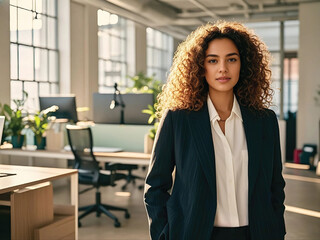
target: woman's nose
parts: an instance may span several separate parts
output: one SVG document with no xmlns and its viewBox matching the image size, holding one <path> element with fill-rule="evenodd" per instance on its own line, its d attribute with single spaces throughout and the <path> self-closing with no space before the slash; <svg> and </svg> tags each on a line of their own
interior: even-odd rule
<svg viewBox="0 0 320 240">
<path fill-rule="evenodd" d="M 220 64 L 219 68 L 219 72 L 227 72 L 228 71 L 226 63 L 223 61 L 221 61 Z"/>
</svg>

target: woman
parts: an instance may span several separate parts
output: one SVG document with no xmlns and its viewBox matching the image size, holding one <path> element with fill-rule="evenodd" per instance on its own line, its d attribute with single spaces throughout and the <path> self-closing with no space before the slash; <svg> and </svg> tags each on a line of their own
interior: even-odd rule
<svg viewBox="0 0 320 240">
<path fill-rule="evenodd" d="M 269 52 L 256 35 L 241 24 L 232 22 L 220 22 L 199 27 L 178 47 L 168 81 L 159 97 L 159 112 L 162 116 L 155 142 L 145 189 L 145 203 L 150 225 L 151 239 L 212 240 L 271 240 L 284 239 L 285 231 L 284 216 L 284 189 L 285 183 L 283 179 L 278 125 L 275 113 L 267 108 L 271 103 L 272 92 L 270 85 Z"/>
</svg>

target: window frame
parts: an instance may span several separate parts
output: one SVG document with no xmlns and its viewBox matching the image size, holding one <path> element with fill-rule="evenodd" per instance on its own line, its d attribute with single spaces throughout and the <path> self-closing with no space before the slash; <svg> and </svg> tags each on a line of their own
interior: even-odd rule
<svg viewBox="0 0 320 240">
<path fill-rule="evenodd" d="M 111 17 L 113 15 L 117 16 L 118 20 L 116 24 L 106 24 L 99 26 L 99 18 L 98 20 L 98 64 L 99 68 L 98 93 L 110 93 L 114 91 L 114 84 L 117 83 L 120 88 L 124 88 L 128 87 L 128 81 L 127 77 L 128 71 L 128 53 L 127 49 L 128 39 L 128 19 L 101 9 L 97 10 L 97 19 L 99 16 L 99 11 L 106 12 Z M 120 44 L 119 53 L 119 59 L 114 58 L 111 54 L 112 44 L 112 38 L 116 39 Z M 105 50 L 100 48 L 102 44 L 106 46 L 110 54 L 110 58 L 103 57 L 101 51 Z M 107 35 L 108 41 L 100 42 L 104 40 L 102 37 L 103 35 Z M 107 69 L 106 64 L 110 63 L 111 67 L 111 71 Z M 111 31 L 117 29 L 117 28 L 121 29 L 116 34 Z M 119 71 L 114 71 L 117 65 L 119 65 Z M 111 78 L 110 80 L 107 80 L 107 76 Z"/>
<path fill-rule="evenodd" d="M 14 82 L 21 83 L 21 93 L 15 94 L 13 95 L 20 95 L 21 99 L 16 97 L 14 99 L 25 100 L 23 92 L 27 90 L 25 86 L 29 83 L 36 83 L 37 89 L 37 96 L 35 96 L 34 101 L 30 101 L 23 107 L 27 110 L 35 110 L 39 107 L 38 101 L 38 97 L 41 96 L 41 84 L 48 84 L 49 95 L 54 94 L 58 94 L 60 91 L 60 74 L 59 76 L 60 68 L 60 53 L 58 47 L 58 15 L 57 11 L 58 7 L 58 0 L 53 0 L 54 14 L 55 15 L 49 14 L 48 0 L 46 0 L 45 13 L 37 11 L 36 4 L 39 0 L 32 0 L 32 9 L 19 6 L 19 4 L 10 2 L 9 7 L 10 11 L 15 11 L 16 22 L 16 26 L 14 30 L 10 30 L 10 52 L 12 49 L 16 50 L 15 62 L 16 66 L 15 70 L 16 72 L 16 77 L 14 77 L 12 72 L 13 70 L 12 62 L 10 62 L 10 85 L 11 93 L 17 89 L 13 89 Z M 34 22 L 32 22 L 31 33 L 31 44 L 23 43 L 19 36 L 21 29 L 19 29 L 19 10 L 27 11 L 32 14 L 32 21 L 38 17 L 44 20 L 40 23 L 45 23 L 45 46 L 40 46 L 35 43 L 35 30 Z M 32 50 L 32 77 L 28 79 L 21 77 L 20 70 L 21 66 L 20 61 L 25 61 L 21 55 L 21 48 Z M 37 54 L 41 55 L 43 50 L 46 54 L 46 73 L 42 74 L 45 78 L 39 78 L 40 72 L 37 72 L 36 64 Z M 54 37 L 52 38 L 54 42 L 53 46 L 49 46 L 49 20 L 54 22 L 54 28 L 53 28 Z M 51 57 L 52 55 L 55 62 L 53 72 L 52 70 L 50 62 L 52 62 Z M 39 69 L 43 69 L 44 65 L 41 63 Z M 12 40 L 12 34 L 16 35 L 14 40 Z M 13 96 L 11 98 L 11 105 L 13 105 Z M 39 64 L 41 61 L 41 57 L 39 57 Z M 13 21 L 10 15 L 10 22 Z M 30 100 L 30 93 L 29 95 L 29 100 Z M 53 80 L 53 76 L 55 76 Z"/>
<path fill-rule="evenodd" d="M 147 75 L 151 75 L 155 76 L 155 78 L 165 82 L 166 80 L 172 64 L 173 52 L 173 37 L 168 34 L 162 32 L 151 28 L 146 28 L 147 46 Z M 158 36 L 155 35 L 159 35 L 161 38 L 161 47 L 157 46 L 154 44 L 151 45 L 150 42 L 156 42 L 151 40 Z M 154 57 L 160 56 L 159 64 L 155 64 Z M 164 61 L 165 58 L 168 61 Z M 167 64 L 164 63 L 167 62 Z M 159 75 L 160 72 L 160 77 Z"/>
</svg>

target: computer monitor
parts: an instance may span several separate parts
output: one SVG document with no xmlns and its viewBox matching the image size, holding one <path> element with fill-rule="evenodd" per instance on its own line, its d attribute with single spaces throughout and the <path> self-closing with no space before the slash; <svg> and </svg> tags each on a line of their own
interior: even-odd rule
<svg viewBox="0 0 320 240">
<path fill-rule="evenodd" d="M 41 111 L 54 105 L 58 106 L 60 108 L 55 112 L 50 113 L 51 116 L 55 116 L 58 119 L 67 119 L 73 121 L 74 123 L 78 122 L 78 120 L 76 108 L 76 101 L 75 96 L 50 96 L 46 97 L 39 97 L 40 111 Z"/>
<path fill-rule="evenodd" d="M 124 112 L 124 123 L 127 124 L 144 125 L 148 125 L 148 120 L 150 115 L 141 112 L 143 109 L 147 109 L 149 105 L 153 105 L 154 101 L 153 94 L 130 94 L 121 94 L 123 101 L 125 105 Z M 113 109 L 110 109 L 111 102 L 114 98 L 114 94 L 93 93 L 93 119 L 95 123 L 114 124 L 121 124 L 121 106 L 118 106 Z M 119 101 L 119 96 L 117 96 L 117 101 Z"/>
</svg>

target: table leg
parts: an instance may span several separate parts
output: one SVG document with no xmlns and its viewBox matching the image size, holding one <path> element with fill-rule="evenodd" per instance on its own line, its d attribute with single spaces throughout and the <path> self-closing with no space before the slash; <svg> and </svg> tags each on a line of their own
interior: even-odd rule
<svg viewBox="0 0 320 240">
<path fill-rule="evenodd" d="M 71 175 L 71 204 L 74 205 L 75 209 L 75 239 L 78 240 L 78 173 Z"/>
</svg>

